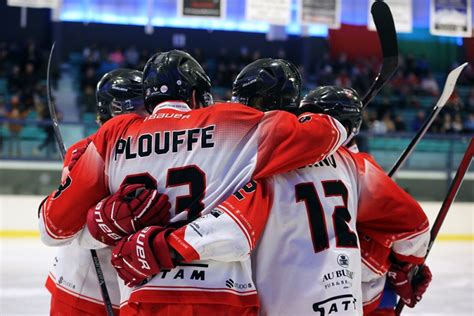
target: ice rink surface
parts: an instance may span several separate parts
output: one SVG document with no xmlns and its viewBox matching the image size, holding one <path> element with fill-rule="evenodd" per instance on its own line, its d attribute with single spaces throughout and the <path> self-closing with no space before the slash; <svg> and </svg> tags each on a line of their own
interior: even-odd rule
<svg viewBox="0 0 474 316">
<path fill-rule="evenodd" d="M 39 239 L 10 239 L 2 238 L 0 242 L 0 259 L 1 263 L 0 286 L 0 315 L 47 315 L 49 306 L 49 292 L 44 288 L 44 284 L 48 270 L 55 252 L 55 248 L 49 248 L 42 245 Z M 424 297 L 422 302 L 417 305 L 415 309 L 405 309 L 403 315 L 474 315 L 474 242 L 440 242 L 435 244 L 428 261 L 433 273 L 433 282 Z"/>
</svg>

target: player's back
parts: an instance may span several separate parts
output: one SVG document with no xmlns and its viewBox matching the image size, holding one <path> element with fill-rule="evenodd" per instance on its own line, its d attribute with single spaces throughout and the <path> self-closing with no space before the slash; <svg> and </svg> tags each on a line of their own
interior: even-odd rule
<svg viewBox="0 0 474 316">
<path fill-rule="evenodd" d="M 198 110 L 191 110 L 184 102 L 166 102 L 157 106 L 152 114 L 144 119 L 138 117 L 130 119 L 124 116 L 118 117 L 114 126 L 101 133 L 102 142 L 107 149 L 105 168 L 108 178 L 108 188 L 113 194 L 124 181 L 150 181 L 156 183 L 159 191 L 168 194 L 172 205 L 172 216 L 190 209 L 192 214 L 188 218 L 195 218 L 202 209 L 212 208 L 252 178 L 257 178 L 287 171 L 301 165 L 301 161 L 311 161 L 314 157 L 321 158 L 339 146 L 342 141 L 334 122 L 330 117 L 313 117 L 311 124 L 300 124 L 295 117 L 288 113 L 277 111 L 264 113 L 239 104 L 228 104 L 224 103 Z M 298 153 L 296 157 L 287 158 L 294 153 Z M 311 143 L 311 150 L 305 149 Z M 306 144 L 303 138 L 309 139 Z"/>
<path fill-rule="evenodd" d="M 113 144 L 108 166 L 108 184 L 111 192 L 115 192 L 125 179 L 138 182 L 145 181 L 156 183 L 159 191 L 169 195 L 172 206 L 172 216 L 185 212 L 179 218 L 191 210 L 190 218 L 195 218 L 203 209 L 211 207 L 248 181 L 257 166 L 258 136 L 255 132 L 256 123 L 263 116 L 254 111 L 250 112 L 241 111 L 241 115 L 248 115 L 248 124 L 234 128 L 232 118 L 227 118 L 222 106 L 190 111 L 184 107 L 182 111 L 178 105 L 185 103 L 173 103 L 172 107 L 162 106 L 144 120 L 135 120 L 126 128 Z"/>
<path fill-rule="evenodd" d="M 340 149 L 333 155 L 321 162 L 281 175 L 275 176 L 271 179 L 274 199 L 266 227 L 252 260 L 257 288 L 262 305 L 263 315 L 313 315 L 319 312 L 320 315 L 358 315 L 362 313 L 361 298 L 361 262 L 356 231 L 356 223 L 358 199 L 357 168 L 349 153 L 344 149 Z"/>
</svg>

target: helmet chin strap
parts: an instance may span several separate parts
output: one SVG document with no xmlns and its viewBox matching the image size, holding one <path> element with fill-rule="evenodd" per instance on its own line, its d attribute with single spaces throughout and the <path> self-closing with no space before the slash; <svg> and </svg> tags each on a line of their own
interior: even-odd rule
<svg viewBox="0 0 474 316">
<path fill-rule="evenodd" d="M 342 146 L 346 146 L 356 135 L 357 134 L 353 131 L 349 131 L 349 128 L 345 127 L 346 131 L 348 135 L 346 140 L 343 142 Z"/>
<path fill-rule="evenodd" d="M 196 90 L 194 89 L 192 93 L 192 96 L 190 100 L 190 104 L 189 104 L 192 110 L 193 109 L 200 109 L 201 107 L 201 106 L 197 99 L 196 98 Z"/>
<path fill-rule="evenodd" d="M 351 133 L 343 143 L 341 146 L 345 146 L 352 140 L 355 135 L 354 133 Z"/>
</svg>

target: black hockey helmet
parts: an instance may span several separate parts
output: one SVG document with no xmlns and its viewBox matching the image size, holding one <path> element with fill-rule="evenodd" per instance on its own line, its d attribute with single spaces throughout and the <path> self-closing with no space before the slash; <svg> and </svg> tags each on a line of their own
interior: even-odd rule
<svg viewBox="0 0 474 316">
<path fill-rule="evenodd" d="M 246 66 L 238 75 L 233 84 L 232 91 L 232 101 L 248 105 L 254 107 L 260 108 L 264 111 L 275 110 L 285 110 L 293 112 L 297 109 L 301 91 L 301 76 L 296 66 L 285 60 L 281 59 L 263 58 L 255 61 Z"/>
<path fill-rule="evenodd" d="M 301 101 L 299 108 L 299 113 L 309 112 L 314 113 L 320 113 L 329 115 L 341 122 L 349 131 L 348 140 L 350 140 L 353 136 L 358 134 L 362 121 L 362 113 L 363 107 L 361 99 L 355 90 L 350 88 L 345 88 L 334 86 L 322 86 L 310 91 Z"/>
<path fill-rule="evenodd" d="M 98 122 L 103 123 L 116 115 L 132 112 L 143 106 L 142 87 L 142 72 L 130 69 L 116 69 L 105 74 L 100 80 L 97 85 L 96 92 L 97 112 Z"/>
<path fill-rule="evenodd" d="M 202 105 L 207 106 L 213 103 L 211 93 L 210 95 L 211 83 L 210 79 L 200 64 L 189 54 L 183 51 L 177 50 L 167 51 L 169 52 L 158 53 L 152 56 L 147 62 L 144 68 L 143 75 L 143 93 L 146 110 L 151 113 L 156 105 L 167 100 L 178 100 L 190 103 L 195 91 L 195 96 Z"/>
</svg>

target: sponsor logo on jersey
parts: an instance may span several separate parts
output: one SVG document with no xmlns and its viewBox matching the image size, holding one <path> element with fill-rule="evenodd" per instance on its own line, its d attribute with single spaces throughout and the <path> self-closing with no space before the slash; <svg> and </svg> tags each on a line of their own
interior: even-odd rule
<svg viewBox="0 0 474 316">
<path fill-rule="evenodd" d="M 57 282 L 57 284 L 67 287 L 74 290 L 76 287 L 76 286 L 73 282 L 65 280 L 63 276 L 60 276 Z"/>
<path fill-rule="evenodd" d="M 206 270 L 209 266 L 206 264 L 192 264 L 180 263 L 175 269 L 171 270 L 161 270 L 157 277 L 166 280 L 184 280 L 205 281 L 206 279 Z"/>
<path fill-rule="evenodd" d="M 322 281 L 325 289 L 329 289 L 335 287 L 342 287 L 340 288 L 346 289 L 352 287 L 352 281 L 354 277 L 354 272 L 347 269 L 342 269 L 334 271 L 324 274 L 323 277 Z"/>
<path fill-rule="evenodd" d="M 228 278 L 230 279 L 226 280 L 226 287 L 230 288 L 231 289 L 244 290 L 253 288 L 253 287 L 252 283 L 238 283 L 234 281 L 235 280 Z"/>
<path fill-rule="evenodd" d="M 313 304 L 313 311 L 317 313 L 321 316 L 330 315 L 334 313 L 335 314 L 346 312 L 355 311 L 357 310 L 356 304 L 357 300 L 352 294 L 348 294 L 342 295 L 332 297 L 323 301 L 317 302 Z"/>
<path fill-rule="evenodd" d="M 339 254 L 337 258 L 337 262 L 339 265 L 340 266 L 344 268 L 348 268 L 349 266 L 349 257 L 345 254 Z"/>
</svg>

